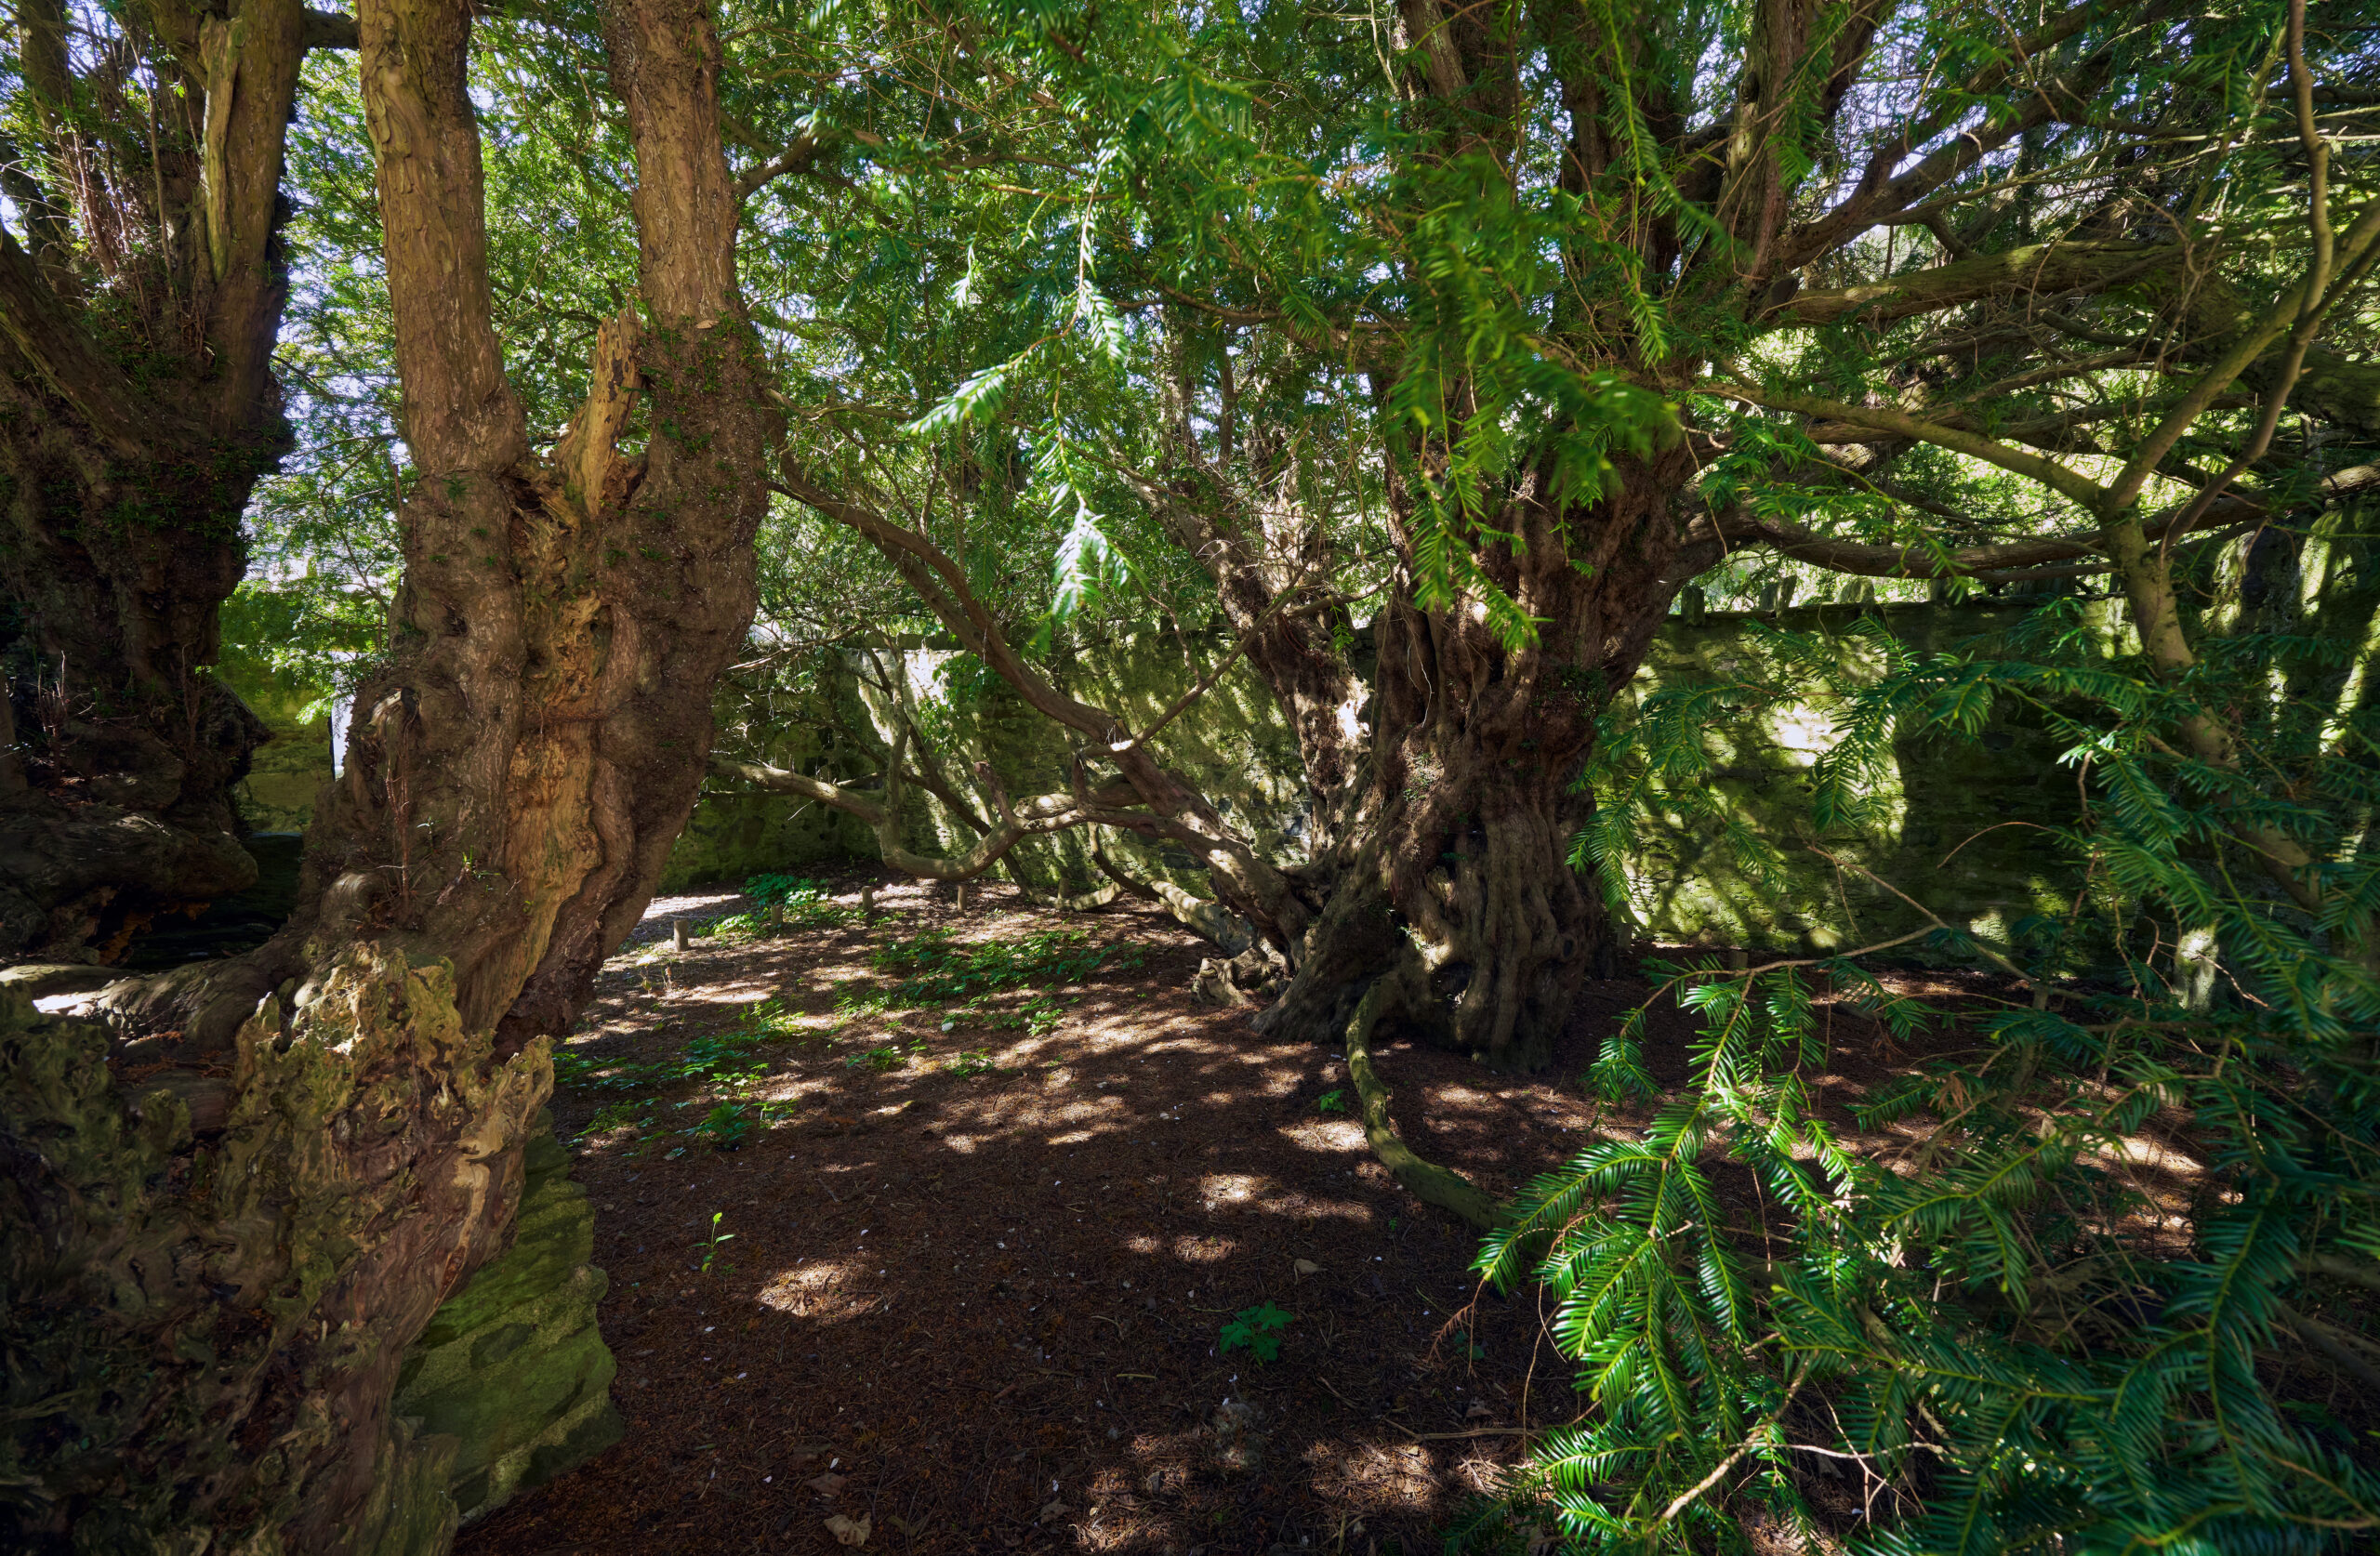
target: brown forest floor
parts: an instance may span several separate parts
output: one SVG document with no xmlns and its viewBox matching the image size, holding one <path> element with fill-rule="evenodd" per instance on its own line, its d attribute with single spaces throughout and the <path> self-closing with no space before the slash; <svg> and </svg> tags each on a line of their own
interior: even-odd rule
<svg viewBox="0 0 2380 1556">
<path fill-rule="evenodd" d="M 668 947 L 666 916 L 742 911 L 728 890 L 660 903 L 602 978 L 588 1025 L 562 1052 L 609 1061 L 680 1064 L 690 1042 L 739 1028 L 764 997 L 800 1018 L 760 1050 L 768 1073 L 742 1094 L 781 1115 L 729 1151 L 681 1133 L 715 1103 L 713 1082 L 662 1084 L 653 1128 L 601 1127 L 577 1139 L 575 1172 L 596 1205 L 596 1262 L 610 1274 L 602 1326 L 617 1357 L 626 1442 L 464 1532 L 462 1556 L 648 1556 L 837 1549 L 826 1518 L 868 1519 L 870 1551 L 1416 1552 L 1517 1453 L 1515 1431 L 1572 1417 L 1568 1374 L 1542 1331 L 1533 1294 L 1496 1299 L 1468 1272 L 1476 1237 L 1394 1186 L 1349 1119 L 1316 1108 L 1347 1076 L 1332 1053 L 1260 1038 L 1242 1011 L 1197 1008 L 1187 996 L 1200 945 L 1162 916 L 1126 905 L 1064 918 L 996 886 L 963 912 L 943 892 L 904 884 L 881 891 L 877 920 L 769 936 L 699 937 L 685 954 Z M 1532 1077 L 1501 1076 L 1443 1051 L 1390 1043 L 1380 1053 L 1401 1133 L 1422 1153 L 1506 1194 L 1631 1114 L 1596 1114 L 1577 1085 L 1603 1035 L 1645 987 L 1628 979 L 1593 992 L 1552 1067 Z M 1139 965 L 1093 972 L 1051 1032 L 987 1023 L 1028 996 L 837 1022 L 837 1000 L 892 981 L 868 964 L 874 946 L 934 927 L 972 943 L 1066 929 Z M 1911 1063 L 1859 1022 L 1824 1084 L 1836 1102 Z M 1293 1314 L 1274 1364 L 1218 1351 L 1218 1328 L 1240 1310 L 1269 1301 Z M 1672 1009 L 1650 1022 L 1646 1058 L 1665 1083 L 1685 1079 L 1686 1023 Z M 580 1083 L 560 1088 L 552 1106 L 565 1141 L 616 1096 Z M 725 1240 L 701 1271 L 714 1213 Z"/>
</svg>

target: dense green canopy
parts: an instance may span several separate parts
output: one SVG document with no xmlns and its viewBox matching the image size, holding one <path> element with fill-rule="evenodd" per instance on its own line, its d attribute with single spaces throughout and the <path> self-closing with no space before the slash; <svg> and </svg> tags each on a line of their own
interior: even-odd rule
<svg viewBox="0 0 2380 1556">
<path fill-rule="evenodd" d="M 1645 1140 L 1606 1140 L 1510 1207 L 1416 1162 L 1416 1192 L 1492 1226 L 1482 1270 L 1550 1286 L 1591 1407 L 1496 1509 L 1551 1504 L 1586 1549 L 1703 1549 L 1739 1540 L 1746 1509 L 1879 1549 L 2338 1548 L 2380 1526 L 2372 1454 L 2275 1381 L 2277 1336 L 2374 1388 L 2373 1345 L 2339 1325 L 2343 1292 L 2375 1285 L 2380 957 L 2373 486 L 2379 484 L 2380 12 L 2359 2 L 1739 0 L 1075 6 L 824 0 L 812 8 L 719 6 L 718 110 L 759 398 L 784 430 L 736 489 L 765 492 L 749 656 L 796 685 L 832 652 L 946 632 L 1079 753 L 1069 791 L 1015 806 L 994 772 L 947 778 L 927 718 L 881 755 L 980 815 L 985 843 L 957 860 L 906 854 L 879 798 L 824 775 L 728 769 L 869 816 L 905 869 L 972 877 L 1025 837 L 1106 824 L 1187 851 L 1209 886 L 1167 899 L 1269 1003 L 1268 1028 L 1363 1049 L 1385 1021 L 1515 1067 L 1536 1063 L 1621 944 L 1620 861 L 1638 817 L 1699 805 L 1708 709 L 1825 696 L 1839 743 L 1814 775 L 1810 835 L 1887 824 L 1874 794 L 1897 740 L 1972 737 L 1993 702 L 2020 701 L 2064 738 L 2090 813 L 2055 845 L 2079 882 L 2073 907 L 1991 945 L 1940 926 L 1933 946 L 2008 979 L 1987 1063 L 1914 1083 L 1885 1105 L 1940 1123 L 1908 1176 L 1847 1156 L 1812 1116 L 1809 979 L 1858 986 L 1878 946 L 1759 969 L 1679 964 L 1670 980 L 1708 1022 L 1695 1088 Z M 243 647 L 327 690 L 392 673 L 424 548 L 400 520 L 453 479 L 403 435 L 423 390 L 402 351 L 366 91 L 348 54 L 317 46 L 298 74 L 275 250 L 290 286 L 273 363 L 289 443 L 245 508 L 249 570 L 223 619 Z M 491 11 L 469 40 L 493 332 L 536 458 L 557 458 L 599 414 L 586 386 L 657 266 L 614 9 L 566 3 Z M 166 214 L 140 183 L 158 116 L 190 96 L 144 59 L 149 23 L 99 9 L 26 16 L 6 92 L 7 323 L 18 406 L 83 405 L 44 345 L 34 282 L 131 316 Z M 1166 738 L 1063 691 L 1051 665 L 1122 625 L 1220 615 L 1296 731 L 1316 822 L 1298 857 L 1269 857 L 1166 762 Z M 2010 655 L 1896 656 L 1878 683 L 1814 689 L 1819 655 L 1779 639 L 1794 684 L 1716 683 L 1615 711 L 1667 614 L 1785 587 L 1850 600 L 2016 591 L 2040 607 Z M 2183 1243 L 2140 1237 L 2104 1159 L 2159 1109 L 2182 1110 L 2208 1184 Z M 1801 1488 L 1819 1458 L 1853 1463 L 1876 1489 L 1857 1529 L 1821 1529 Z M 1735 1237 L 1711 1188 L 1719 1163 L 1752 1167 L 1778 1231 Z M 651 395 L 619 414 L 621 456 L 697 446 Z M 2106 591 L 2132 628 L 2120 660 L 2083 652 L 2076 597 Z M 1650 1090 L 1633 1027 L 1614 1035 L 1590 1083 L 1614 1095 Z M 2 626 L 14 678 L 53 651 L 31 606 Z M 12 484 L 20 581 L 56 516 Z"/>
</svg>

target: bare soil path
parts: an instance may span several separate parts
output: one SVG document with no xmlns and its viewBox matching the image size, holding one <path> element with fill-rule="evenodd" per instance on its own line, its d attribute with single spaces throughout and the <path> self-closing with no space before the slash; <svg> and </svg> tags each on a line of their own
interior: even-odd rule
<svg viewBox="0 0 2380 1556">
<path fill-rule="evenodd" d="M 462 1556 L 653 1556 L 836 1549 L 866 1520 L 867 1551 L 1402 1552 L 1435 1550 L 1437 1531 L 1518 1456 L 1522 1430 L 1572 1419 L 1577 1405 L 1530 1293 L 1502 1299 L 1476 1288 L 1474 1233 L 1395 1186 L 1337 1101 L 1353 1101 L 1341 1055 L 1260 1038 L 1242 1011 L 1197 1008 L 1187 995 L 1200 944 L 1154 911 L 1059 916 L 997 886 L 962 910 L 946 891 L 848 875 L 772 927 L 730 888 L 660 902 L 602 977 L 598 1006 L 558 1057 L 557 1124 L 593 1202 L 626 1442 L 463 1533 Z M 1596 1112 L 1578 1086 L 1602 1035 L 1646 986 L 1630 978 L 1599 989 L 1545 1073 L 1503 1077 L 1446 1052 L 1390 1042 L 1379 1050 L 1401 1133 L 1423 1154 L 1506 1195 L 1611 1127 L 1642 1127 L 1639 1110 Z M 1911 1062 L 1846 1009 L 1847 1030 L 1817 1095 L 1852 1136 L 1843 1103 Z M 1646 1059 L 1665 1086 L 1686 1078 L 1688 1028 L 1673 1007 L 1647 1023 Z M 1220 1343 L 1235 1317 L 1267 1304 L 1289 1315 L 1271 1362 Z M 669 919 L 747 916 L 676 952 Z M 1741 1183 L 1742 1221 L 1758 1225 L 1757 1190 Z M 878 912 L 863 919 L 856 892 L 873 880 Z"/>
<path fill-rule="evenodd" d="M 464 1533 L 465 1556 L 831 1550 L 828 1517 L 869 1520 L 868 1550 L 1414 1550 L 1514 1453 L 1514 1427 L 1567 1418 L 1567 1377 L 1525 1302 L 1475 1297 L 1469 1231 L 1409 1200 L 1369 1156 L 1356 1124 L 1316 1104 L 1348 1082 L 1330 1053 L 1259 1039 L 1241 1012 L 1196 1008 L 1187 995 L 1199 944 L 1153 911 L 1059 916 L 995 887 L 965 910 L 912 884 L 882 888 L 874 922 L 858 921 L 855 878 L 841 880 L 841 921 L 764 935 L 729 931 L 670 949 L 668 918 L 748 910 L 729 889 L 659 903 L 607 972 L 552 1105 L 593 1203 L 627 1442 Z M 1391 1046 L 1381 1055 L 1414 1143 L 1503 1192 L 1566 1157 L 1585 1137 L 1576 1055 L 1537 1080 L 1495 1076 L 1453 1056 Z M 1060 934 L 1059 953 L 1104 955 L 1082 979 L 912 1010 L 836 1016 L 900 979 L 870 966 L 871 952 L 940 930 L 963 947 Z M 1271 1364 L 1218 1346 L 1223 1325 L 1267 1301 L 1291 1315 Z M 699 1125 L 734 1098 L 747 1132 L 733 1144 Z M 703 1076 L 704 1041 L 744 1050 Z M 756 1042 L 752 1008 L 766 999 L 774 1026 Z"/>
</svg>

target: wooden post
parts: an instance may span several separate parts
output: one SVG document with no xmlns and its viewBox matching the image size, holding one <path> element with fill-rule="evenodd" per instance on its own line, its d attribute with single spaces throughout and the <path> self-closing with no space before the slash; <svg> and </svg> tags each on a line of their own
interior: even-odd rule
<svg viewBox="0 0 2380 1556">
<path fill-rule="evenodd" d="M 674 948 L 681 953 L 690 949 L 690 937 L 687 920 L 681 916 L 672 919 L 672 932 Z"/>
</svg>

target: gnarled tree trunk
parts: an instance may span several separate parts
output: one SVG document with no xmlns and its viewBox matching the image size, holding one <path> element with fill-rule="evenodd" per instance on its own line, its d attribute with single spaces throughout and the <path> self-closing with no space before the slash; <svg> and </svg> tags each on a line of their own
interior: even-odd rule
<svg viewBox="0 0 2380 1556">
<path fill-rule="evenodd" d="M 54 0 L 32 0 L 20 18 L 24 121 L 35 135 L 6 176 L 31 248 L 0 232 L 0 588 L 14 608 L 0 616 L 0 653 L 20 757 L 18 778 L 0 794 L 0 956 L 111 957 L 156 914 L 198 908 L 255 880 L 229 796 L 266 731 L 232 693 L 209 679 L 219 608 L 245 567 L 238 521 L 255 483 L 288 442 L 269 359 L 287 292 L 276 213 L 285 131 L 304 48 L 335 37 L 296 0 L 248 0 L 235 22 L 165 0 L 127 20 L 112 50 L 78 77 L 70 60 L 67 11 Z M 156 76 L 153 93 L 189 110 L 130 123 L 90 123 L 112 108 L 129 113 L 127 62 L 138 55 Z"/>
<path fill-rule="evenodd" d="M 1394 596 L 1379 622 L 1375 747 L 1366 822 L 1342 842 L 1346 858 L 1285 996 L 1259 1019 L 1265 1030 L 1335 1041 L 1370 982 L 1418 955 L 1431 998 L 1407 1002 L 1401 1018 L 1501 1067 L 1530 1068 L 1546 1061 L 1586 979 L 1616 972 L 1614 930 L 1591 878 L 1570 865 L 1573 841 L 1593 812 L 1593 798 L 1579 782 L 1601 711 L 1634 674 L 1678 586 L 1675 502 L 1690 468 L 1684 448 L 1620 463 L 1611 494 L 1588 506 L 1549 499 L 1541 477 L 1520 481 L 1500 525 L 1523 542 L 1483 558 L 1484 572 L 1540 626 L 1533 642 L 1508 648 L 1471 600 L 1424 610 L 1408 591 Z"/>
<path fill-rule="evenodd" d="M 0 1219 L 8 1404 L 16 1420 L 0 1496 L 11 1549 L 435 1552 L 452 1534 L 444 1440 L 419 1441 L 389 1409 L 402 1354 L 444 1298 L 504 1245 L 521 1187 L 521 1149 L 551 1076 L 545 1037 L 573 1015 L 598 964 L 639 915 L 695 795 L 710 740 L 708 687 L 744 636 L 754 600 L 750 544 L 765 497 L 755 478 L 776 430 L 732 268 L 737 209 L 717 133 L 718 41 L 705 8 L 690 0 L 622 0 L 606 33 L 638 158 L 643 321 L 626 313 L 601 332 L 588 400 L 549 459 L 536 459 L 491 324 L 477 142 L 465 80 L 469 10 L 458 0 L 369 0 L 358 19 L 416 488 L 399 515 L 407 566 L 385 661 L 364 686 L 342 779 L 325 794 L 309 841 L 301 910 L 284 932 L 249 956 L 106 990 L 77 1022 L 0 1009 Z M 641 458 L 615 443 L 639 395 L 658 429 Z"/>
</svg>

